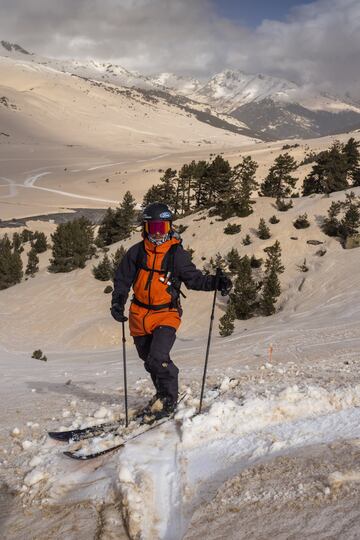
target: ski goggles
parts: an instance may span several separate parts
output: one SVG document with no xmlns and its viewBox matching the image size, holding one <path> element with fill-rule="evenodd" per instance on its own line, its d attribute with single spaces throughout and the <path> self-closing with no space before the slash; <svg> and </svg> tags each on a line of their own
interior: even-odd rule
<svg viewBox="0 0 360 540">
<path fill-rule="evenodd" d="M 165 235 L 169 233 L 170 232 L 171 224 L 169 221 L 146 221 L 144 225 L 145 231 L 147 233 L 151 235 L 155 235 L 157 234 L 161 235 Z"/>
</svg>

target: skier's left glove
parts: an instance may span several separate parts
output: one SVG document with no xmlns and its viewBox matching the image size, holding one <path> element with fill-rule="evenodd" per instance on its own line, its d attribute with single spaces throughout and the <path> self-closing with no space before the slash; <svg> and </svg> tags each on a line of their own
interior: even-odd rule
<svg viewBox="0 0 360 540">
<path fill-rule="evenodd" d="M 217 290 L 221 291 L 221 295 L 224 296 L 229 295 L 233 285 L 232 286 L 232 281 L 223 273 L 221 273 L 218 279 L 218 283 Z"/>
</svg>

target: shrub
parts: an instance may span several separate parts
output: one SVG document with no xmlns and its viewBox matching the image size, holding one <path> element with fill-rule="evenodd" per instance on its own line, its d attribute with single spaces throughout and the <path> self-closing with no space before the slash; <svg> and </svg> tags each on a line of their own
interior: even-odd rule
<svg viewBox="0 0 360 540">
<path fill-rule="evenodd" d="M 242 239 L 242 243 L 244 246 L 249 245 L 252 243 L 251 238 L 249 234 L 248 234 Z"/>
<path fill-rule="evenodd" d="M 293 203 L 291 199 L 287 202 L 283 199 L 278 198 L 276 201 L 276 206 L 279 211 L 283 212 L 287 211 L 293 207 Z"/>
<path fill-rule="evenodd" d="M 32 355 L 32 358 L 37 359 L 43 361 L 47 361 L 47 358 L 40 349 L 39 350 L 35 350 Z"/>
<path fill-rule="evenodd" d="M 114 288 L 110 285 L 107 285 L 104 290 L 103 292 L 106 294 L 112 293 L 113 289 Z"/>
<path fill-rule="evenodd" d="M 176 230 L 180 235 L 186 231 L 188 227 L 189 226 L 182 225 L 184 224 L 179 224 L 176 228 Z"/>
<path fill-rule="evenodd" d="M 307 214 L 305 213 L 306 214 L 299 215 L 293 223 L 294 227 L 297 229 L 302 229 L 307 228 L 311 225 L 310 224 L 307 218 Z"/>
<path fill-rule="evenodd" d="M 273 215 L 269 220 L 270 223 L 272 224 L 276 224 L 280 222 L 280 220 L 276 217 L 278 216 Z"/>
<path fill-rule="evenodd" d="M 231 224 L 229 223 L 224 229 L 224 233 L 226 234 L 230 234 L 230 235 L 239 233 L 241 230 L 241 225 L 235 224 Z"/>
</svg>

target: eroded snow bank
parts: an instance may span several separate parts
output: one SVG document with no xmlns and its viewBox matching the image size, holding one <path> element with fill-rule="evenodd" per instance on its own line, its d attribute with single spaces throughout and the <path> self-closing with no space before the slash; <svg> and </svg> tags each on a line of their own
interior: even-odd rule
<svg viewBox="0 0 360 540">
<path fill-rule="evenodd" d="M 242 403 L 231 400 L 215 402 L 206 414 L 189 418 L 189 410 L 185 405 L 177 416 L 177 425 L 165 426 L 159 431 L 149 434 L 135 444 L 127 445 L 119 458 L 119 488 L 122 495 L 127 525 L 132 538 L 145 539 L 150 538 L 172 540 L 180 540 L 185 533 L 190 519 L 198 504 L 211 498 L 220 484 L 251 464 L 309 445 L 345 438 L 360 436 L 360 386 L 346 388 L 330 391 L 315 386 L 301 388 L 294 386 L 284 389 L 280 394 L 246 400 Z"/>
</svg>

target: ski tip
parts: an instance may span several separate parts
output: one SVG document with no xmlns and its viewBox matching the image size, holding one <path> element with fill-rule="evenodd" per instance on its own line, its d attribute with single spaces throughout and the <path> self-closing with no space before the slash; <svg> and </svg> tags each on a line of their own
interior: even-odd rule
<svg viewBox="0 0 360 540">
<path fill-rule="evenodd" d="M 89 456 L 78 454 L 74 452 L 68 451 L 64 451 L 63 454 L 67 457 L 78 460 L 84 460 L 91 459 L 91 456 Z"/>
<path fill-rule="evenodd" d="M 48 434 L 49 437 L 55 440 L 67 442 L 70 440 L 71 436 L 66 432 L 53 432 L 52 431 L 48 432 Z"/>
</svg>

